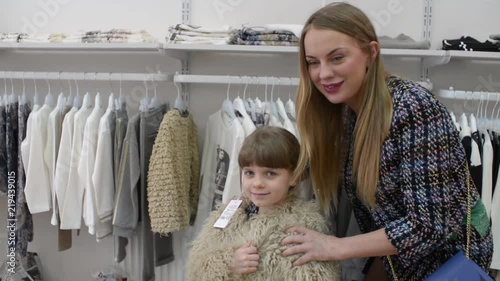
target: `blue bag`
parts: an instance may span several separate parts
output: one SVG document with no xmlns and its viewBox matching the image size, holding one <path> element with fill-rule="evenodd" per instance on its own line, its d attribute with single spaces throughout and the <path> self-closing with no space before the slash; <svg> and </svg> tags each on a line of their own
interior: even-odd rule
<svg viewBox="0 0 500 281">
<path fill-rule="evenodd" d="M 467 258 L 463 252 L 461 250 L 456 254 L 445 263 L 440 266 L 432 275 L 425 279 L 427 281 L 458 281 L 462 280 L 473 281 L 488 281 L 493 280 L 484 270 L 473 261 Z"/>
</svg>

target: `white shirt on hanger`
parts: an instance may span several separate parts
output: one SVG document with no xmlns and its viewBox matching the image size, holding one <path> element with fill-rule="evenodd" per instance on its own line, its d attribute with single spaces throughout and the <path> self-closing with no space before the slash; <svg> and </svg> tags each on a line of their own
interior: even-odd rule
<svg viewBox="0 0 500 281">
<path fill-rule="evenodd" d="M 60 142 L 61 140 L 63 117 L 64 119 L 65 109 L 64 98 L 59 98 L 58 102 L 58 106 L 49 114 L 47 130 L 47 145 L 45 146 L 44 157 L 47 166 L 49 171 L 49 181 L 51 189 L 52 201 L 53 209 L 51 221 L 51 225 L 58 225 L 58 216 L 59 210 L 55 186 L 55 175 Z"/>
<path fill-rule="evenodd" d="M 61 138 L 56 166 L 54 182 L 54 187 L 57 200 L 59 216 L 62 217 L 63 207 L 66 191 L 68 188 L 72 146 L 74 129 L 74 119 L 75 115 L 78 111 L 78 108 L 72 107 L 69 112 L 65 116 L 63 122 L 62 129 Z"/>
<path fill-rule="evenodd" d="M 96 105 L 87 120 L 84 130 L 81 154 L 78 166 L 78 172 L 84 191 L 83 218 L 90 234 L 95 235 L 96 219 L 97 216 L 96 211 L 96 204 L 94 188 L 92 177 L 94 171 L 95 165 L 97 147 L 99 123 L 101 118 L 104 114 L 104 108 L 96 103 Z M 97 100 L 100 97 L 96 97 Z"/>
<path fill-rule="evenodd" d="M 240 172 L 237 157 L 242 143 L 245 137 L 245 133 L 239 121 L 230 119 L 226 114 L 220 110 L 210 116 L 207 125 L 205 135 L 205 140 L 203 149 L 201 171 L 200 176 L 201 190 L 198 204 L 196 220 L 191 238 L 195 238 L 201 230 L 211 211 L 219 207 L 222 203 L 227 204 L 230 199 L 241 194 L 240 183 Z"/>
<path fill-rule="evenodd" d="M 29 122 L 30 130 L 29 139 L 25 138 L 26 145 L 22 146 L 22 155 L 28 155 L 25 160 L 26 176 L 25 195 L 28 206 L 31 213 L 37 213 L 49 211 L 52 206 L 51 190 L 49 174 L 49 167 L 47 167 L 44 157 L 45 146 L 47 145 L 47 127 L 49 114 L 54 108 L 48 105 L 43 105 L 40 109 L 30 115 L 31 122 Z"/>
<path fill-rule="evenodd" d="M 74 127 L 73 140 L 71 148 L 70 168 L 69 171 L 68 186 L 65 193 L 64 202 L 62 204 L 62 211 L 60 216 L 61 220 L 60 229 L 81 229 L 81 224 L 83 203 L 84 189 L 83 183 L 78 172 L 80 160 L 82 153 L 82 148 L 85 124 L 92 111 L 92 107 L 88 107 L 84 105 L 75 115 L 74 120 Z"/>
<path fill-rule="evenodd" d="M 114 179 L 114 157 L 113 153 L 114 131 L 114 127 L 115 109 L 108 107 L 105 113 L 100 120 L 99 125 L 94 169 L 92 177 L 93 186 L 94 188 L 96 212 L 98 223 L 96 233 L 99 239 L 112 233 L 112 226 L 111 221 L 113 214 L 115 192 L 114 188 L 115 184 Z M 100 228 L 99 223 L 108 224 L 108 227 Z M 101 229 L 110 229 L 105 233 L 101 233 Z"/>
</svg>

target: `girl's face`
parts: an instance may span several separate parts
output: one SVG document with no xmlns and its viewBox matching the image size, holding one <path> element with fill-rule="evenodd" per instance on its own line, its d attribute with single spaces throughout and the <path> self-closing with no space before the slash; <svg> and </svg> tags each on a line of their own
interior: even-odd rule
<svg viewBox="0 0 500 281">
<path fill-rule="evenodd" d="M 344 103 L 357 113 L 360 100 L 359 91 L 365 76 L 367 68 L 370 62 L 369 57 L 360 47 L 356 39 L 345 34 L 332 30 L 311 28 L 305 35 L 304 42 L 305 57 L 308 68 L 309 75 L 311 80 L 318 90 L 332 103 L 337 104 Z"/>
<path fill-rule="evenodd" d="M 253 165 L 251 166 L 243 167 L 241 175 L 242 188 L 244 193 L 255 205 L 259 207 L 259 213 L 264 213 L 281 203 L 286 199 L 290 186 L 293 185 L 291 181 L 292 177 L 291 172 L 286 169 L 269 168 Z"/>
</svg>

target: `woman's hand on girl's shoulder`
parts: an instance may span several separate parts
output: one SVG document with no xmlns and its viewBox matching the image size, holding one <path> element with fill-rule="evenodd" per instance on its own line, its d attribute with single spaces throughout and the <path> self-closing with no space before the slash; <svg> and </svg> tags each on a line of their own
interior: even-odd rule
<svg viewBox="0 0 500 281">
<path fill-rule="evenodd" d="M 290 245 L 282 254 L 285 256 L 290 256 L 296 254 L 301 254 L 300 258 L 293 263 L 293 266 L 298 266 L 311 261 L 329 261 L 338 260 L 331 254 L 335 254 L 330 251 L 330 244 L 332 239 L 338 239 L 338 238 L 315 231 L 302 226 L 294 226 L 287 229 L 286 232 L 292 234 L 282 240 L 281 244 L 285 246 Z"/>
</svg>

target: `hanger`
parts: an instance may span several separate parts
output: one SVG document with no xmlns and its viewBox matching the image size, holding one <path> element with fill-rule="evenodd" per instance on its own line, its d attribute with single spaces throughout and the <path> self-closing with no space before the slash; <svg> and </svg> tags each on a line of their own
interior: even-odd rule
<svg viewBox="0 0 500 281">
<path fill-rule="evenodd" d="M 66 107 L 72 107 L 74 102 L 74 98 L 72 92 L 71 81 L 68 77 L 69 92 L 69 96 L 66 99 Z"/>
<path fill-rule="evenodd" d="M 84 85 L 86 89 L 86 92 L 83 98 L 82 108 L 83 108 L 87 109 L 92 108 L 93 104 L 92 103 L 91 97 L 89 96 L 88 87 L 87 88 L 85 81 L 86 81 L 85 72 L 84 74 Z"/>
<path fill-rule="evenodd" d="M 181 90 L 179 86 L 175 81 L 174 84 L 177 89 L 178 93 L 178 94 L 174 104 L 174 108 L 176 109 L 182 114 L 186 113 L 187 109 L 187 108 L 181 96 Z M 178 74 L 176 71 L 176 75 Z"/>
<path fill-rule="evenodd" d="M 248 86 L 249 83 L 248 80 L 247 78 L 246 81 L 245 87 L 243 93 L 243 102 L 246 110 L 249 115 L 251 112 L 251 106 L 249 102 L 246 98 L 246 93 Z"/>
<path fill-rule="evenodd" d="M 95 104 L 95 108 L 102 109 L 104 107 L 102 102 L 100 92 L 98 87 L 96 87 Z M 94 85 L 97 80 L 97 73 L 94 73 Z"/>
<path fill-rule="evenodd" d="M 6 91 L 6 79 L 5 81 L 6 77 L 6 73 L 4 71 L 4 83 L 5 93 Z M 0 106 L 3 106 L 4 104 L 3 100 L 3 96 L 0 96 Z"/>
<path fill-rule="evenodd" d="M 120 72 L 120 89 L 119 96 L 118 100 L 120 108 L 119 106 L 120 111 L 121 110 L 126 110 L 126 100 L 124 96 L 122 94 L 122 75 Z"/>
<path fill-rule="evenodd" d="M 35 91 L 33 99 L 33 106 L 35 107 L 36 105 L 40 105 L 39 101 L 39 97 L 37 91 L 36 81 L 35 76 L 35 72 L 33 72 L 33 77 L 34 87 Z"/>
<path fill-rule="evenodd" d="M 79 109 L 82 105 L 82 98 L 79 94 L 79 89 L 76 77 L 76 74 L 74 78 L 77 93 L 76 94 L 73 102 L 73 106 Z M 84 82 L 85 80 L 85 73 L 84 75 Z"/>
<path fill-rule="evenodd" d="M 145 87 L 145 96 L 142 98 L 140 100 L 139 110 L 143 112 L 148 110 L 149 104 L 149 98 L 148 87 L 146 82 L 146 78 L 145 80 L 144 78 L 143 83 Z"/>
<path fill-rule="evenodd" d="M 45 76 L 48 88 L 48 93 L 45 98 L 45 105 L 47 105 L 51 107 L 55 107 L 56 106 L 56 102 L 54 97 L 51 92 L 50 83 L 48 81 L 47 75 L 48 75 L 46 71 Z"/>
<path fill-rule="evenodd" d="M 115 102 L 113 90 L 111 79 L 111 77 L 112 73 L 110 71 L 108 78 L 110 79 L 108 79 L 110 86 L 110 94 L 108 98 L 108 105 L 107 109 L 112 110 L 115 108 L 114 100 Z"/>
<path fill-rule="evenodd" d="M 22 80 L 23 88 L 23 92 L 20 98 L 19 99 L 19 105 L 22 105 L 27 104 L 27 97 L 25 91 L 25 83 L 24 76 L 25 72 L 22 72 Z"/>
<path fill-rule="evenodd" d="M 489 119 L 489 127 L 492 129 L 496 128 L 495 127 L 495 123 L 497 123 L 497 120 L 494 119 L 494 115 L 497 105 L 499 101 L 499 97 L 500 97 L 499 93 L 493 93 L 497 96 L 496 101 L 493 108 L 491 112 L 491 117 Z"/>
<path fill-rule="evenodd" d="M 12 78 L 12 75 L 10 75 L 11 87 L 11 94 L 8 96 L 9 104 L 12 104 L 16 102 L 17 100 L 16 95 L 14 93 L 14 86 Z"/>
<path fill-rule="evenodd" d="M 65 98 L 62 90 L 61 81 L 61 72 L 59 72 L 59 81 L 60 93 L 57 100 L 57 107 L 61 112 L 65 110 L 66 104 L 66 98 Z"/>
<path fill-rule="evenodd" d="M 154 95 L 151 101 L 150 106 L 151 109 L 160 108 L 161 104 L 161 102 L 159 98 L 157 96 L 157 91 L 155 81 L 155 74 L 152 74 L 153 84 L 154 91 Z"/>
<path fill-rule="evenodd" d="M 286 103 L 285 107 L 286 109 L 287 114 L 288 112 L 289 117 L 293 117 L 293 120 L 297 119 L 296 118 L 295 105 L 292 99 L 291 98 L 292 82 L 292 80 L 290 76 L 289 78 L 290 82 L 289 89 L 289 99 Z"/>
<path fill-rule="evenodd" d="M 8 72 L 4 71 L 4 77 L 3 75 L 4 81 L 4 93 L 0 98 L 0 99 L 2 103 L 2 105 L 6 105 L 7 102 L 5 98 L 7 95 L 7 81 L 6 79 L 7 73 Z"/>
<path fill-rule="evenodd" d="M 229 98 L 229 93 L 231 82 L 230 84 L 230 79 L 228 79 L 229 83 L 228 84 L 227 94 L 227 98 L 223 101 L 221 111 L 222 109 L 222 112 L 227 114 L 230 118 L 231 119 L 236 119 L 236 115 L 235 114 L 233 105 Z M 229 75 L 228 77 L 230 78 Z"/>
<path fill-rule="evenodd" d="M 274 99 L 274 94 L 275 80 L 273 76 L 273 82 L 271 90 L 270 108 L 271 112 L 272 115 L 277 118 L 279 117 L 278 114 L 277 107 L 276 103 Z"/>
<path fill-rule="evenodd" d="M 494 120 L 494 125 L 495 123 L 494 129 L 495 131 L 499 131 L 500 127 L 500 123 L 499 119 L 500 113 L 500 107 L 499 107 L 496 114 L 496 118 Z M 500 96 L 500 93 L 496 93 L 497 97 L 497 101 Z"/>
</svg>

